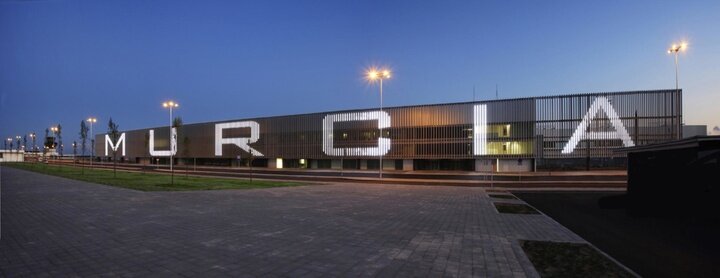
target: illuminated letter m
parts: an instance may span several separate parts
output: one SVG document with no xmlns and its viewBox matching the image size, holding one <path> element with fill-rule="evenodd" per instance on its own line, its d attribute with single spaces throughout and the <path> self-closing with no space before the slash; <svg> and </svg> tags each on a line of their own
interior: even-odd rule
<svg viewBox="0 0 720 278">
<path fill-rule="evenodd" d="M 107 133 L 105 136 L 105 156 L 108 156 L 108 145 L 110 145 L 110 147 L 113 151 L 117 151 L 118 147 L 122 144 L 122 156 L 126 156 L 125 139 L 125 133 L 122 133 L 116 143 L 113 143 L 109 135 Z"/>
</svg>

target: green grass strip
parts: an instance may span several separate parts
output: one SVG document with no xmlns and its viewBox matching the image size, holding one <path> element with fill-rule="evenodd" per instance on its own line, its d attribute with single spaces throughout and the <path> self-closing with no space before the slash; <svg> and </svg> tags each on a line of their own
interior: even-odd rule
<svg viewBox="0 0 720 278">
<path fill-rule="evenodd" d="M 519 214 L 539 214 L 539 212 L 533 208 L 529 206 L 524 204 L 506 203 L 494 203 L 495 206 L 498 211 L 498 212 L 502 213 Z"/>
<path fill-rule="evenodd" d="M 522 248 L 536 269 L 539 273 L 541 277 L 633 277 L 633 275 L 601 253 L 587 244 L 551 242 L 543 241 L 521 241 Z"/>
<path fill-rule="evenodd" d="M 493 198 L 508 199 L 512 199 L 517 200 L 517 198 L 516 197 L 512 195 L 502 194 L 488 194 L 489 197 Z"/>
<path fill-rule="evenodd" d="M 174 182 L 172 185 L 170 175 L 164 174 L 117 171 L 115 178 L 112 170 L 102 169 L 91 169 L 86 167 L 83 172 L 83 168 L 36 163 L 3 163 L 2 166 L 7 166 L 19 169 L 77 180 L 137 190 L 144 191 L 181 191 L 204 190 L 241 189 L 250 189 L 280 187 L 295 186 L 304 185 L 300 183 L 280 181 L 254 180 L 252 182 L 248 179 L 202 177 L 186 176 L 182 173 L 178 172 L 175 173 Z"/>
</svg>

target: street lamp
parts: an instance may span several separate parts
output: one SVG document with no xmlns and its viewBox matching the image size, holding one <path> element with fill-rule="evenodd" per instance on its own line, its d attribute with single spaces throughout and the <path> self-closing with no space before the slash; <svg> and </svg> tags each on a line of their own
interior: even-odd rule
<svg viewBox="0 0 720 278">
<path fill-rule="evenodd" d="M 683 42 L 679 43 L 674 43 L 666 52 L 670 54 L 674 54 L 675 66 L 675 74 L 676 92 L 679 93 L 679 65 L 678 60 L 679 52 L 683 52 L 687 50 L 688 45 L 687 42 Z M 678 139 L 680 139 L 681 135 L 680 123 L 677 128 L 678 128 L 677 133 Z M 682 101 L 680 97 L 680 108 L 682 108 Z M 681 116 L 680 122 L 683 122 L 682 116 Z"/>
<path fill-rule="evenodd" d="M 22 137 L 18 135 L 19 136 L 15 136 L 17 143 L 16 149 L 18 153 L 19 153 L 19 152 L 21 148 L 21 139 Z"/>
<path fill-rule="evenodd" d="M 175 108 L 179 107 L 179 104 L 173 101 L 167 101 L 162 104 L 164 108 L 169 108 L 170 114 L 170 146 L 170 160 L 171 180 L 171 184 L 175 183 L 174 182 L 173 161 L 173 137 L 174 135 L 172 131 L 173 119 L 173 108 Z"/>
<path fill-rule="evenodd" d="M 12 146 L 13 139 L 8 137 L 5 143 L 5 149 L 8 150 L 7 146 L 8 142 L 11 144 L 11 147 L 9 148 L 12 148 Z"/>
<path fill-rule="evenodd" d="M 33 153 L 34 152 L 36 152 L 36 140 L 35 142 L 36 134 L 34 133 L 30 133 L 29 136 L 31 137 L 32 143 L 33 148 L 32 146 Z"/>
<path fill-rule="evenodd" d="M 680 89 L 679 88 L 678 75 L 678 55 L 680 51 L 686 51 L 688 46 L 687 42 L 682 42 L 678 44 L 673 44 L 667 51 L 667 53 L 672 54 L 674 54 L 675 62 L 675 76 L 676 90 Z"/>
<path fill-rule="evenodd" d="M 93 117 L 89 117 L 86 121 L 90 124 L 91 142 L 91 170 L 93 166 L 94 156 L 95 143 L 93 131 L 93 124 L 97 122 L 97 119 Z"/>
<path fill-rule="evenodd" d="M 59 129 L 55 126 L 54 126 L 49 129 L 53 132 L 53 147 L 55 147 L 57 144 L 56 138 L 56 134 L 58 130 Z M 57 152 L 57 148 L 53 148 L 55 149 L 56 154 Z M 51 156 L 52 158 L 52 153 Z"/>
<path fill-rule="evenodd" d="M 391 72 L 387 69 L 383 69 L 379 70 L 374 68 L 367 71 L 367 80 L 371 82 L 379 81 L 380 103 L 380 112 L 383 113 L 383 80 L 391 78 Z M 379 176 L 382 181 L 383 167 L 383 154 L 381 149 L 380 155 Z M 379 135 L 379 139 L 378 137 L 379 143 L 382 136 L 382 131 L 380 127 L 378 127 Z"/>
</svg>

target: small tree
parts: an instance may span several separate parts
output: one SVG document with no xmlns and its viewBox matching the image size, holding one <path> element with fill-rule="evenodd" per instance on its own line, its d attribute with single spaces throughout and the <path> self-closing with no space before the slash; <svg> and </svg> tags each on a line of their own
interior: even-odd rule
<svg viewBox="0 0 720 278">
<path fill-rule="evenodd" d="M 80 146 L 81 153 L 84 157 L 86 150 L 86 145 L 88 134 L 89 129 L 86 123 L 85 124 L 85 120 L 82 120 L 80 126 L 80 131 L 79 133 L 81 141 L 81 146 Z"/>
<path fill-rule="evenodd" d="M 89 128 L 85 122 L 85 120 L 81 120 L 80 127 L 80 131 L 79 133 L 81 141 L 81 153 L 84 158 L 86 150 L 86 145 L 88 133 Z M 84 175 L 84 163 L 81 163 L 82 174 Z"/>
<path fill-rule="evenodd" d="M 95 139 L 91 137 L 90 139 L 91 151 L 91 170 L 93 167 L 92 161 L 96 159 L 94 157 L 95 145 Z"/>
<path fill-rule="evenodd" d="M 147 131 L 144 136 L 144 148 L 147 152 L 148 151 L 148 156 L 149 154 L 148 148 L 149 150 L 149 134 Z M 145 166 L 147 165 L 144 165 L 141 167 L 142 171 L 141 173 L 144 174 L 145 172 Z M 150 159 L 150 164 L 152 164 L 152 156 Z"/>
<path fill-rule="evenodd" d="M 250 180 L 251 184 L 253 180 L 253 174 L 252 163 L 254 159 L 254 154 L 252 149 L 249 149 L 249 153 L 248 162 L 250 170 Z"/>
<path fill-rule="evenodd" d="M 61 157 L 63 156 L 64 147 L 62 143 L 62 126 L 59 124 L 58 123 L 57 128 L 56 134 L 58 141 L 58 145 L 60 146 L 58 150 L 60 151 L 58 152 Z"/>
<path fill-rule="evenodd" d="M 188 178 L 189 174 L 189 169 L 187 159 L 189 156 L 190 143 L 190 139 L 186 136 L 184 136 L 183 139 L 183 157 L 187 160 L 185 161 L 186 173 L 186 178 Z"/>
<path fill-rule="evenodd" d="M 113 122 L 112 118 L 110 118 L 108 124 L 108 135 L 113 142 L 117 142 L 120 136 L 119 127 L 119 125 L 114 122 Z M 116 176 L 116 166 L 117 158 L 116 160 L 117 153 L 117 149 L 115 148 L 110 148 L 112 149 L 113 159 L 113 173 L 115 178 Z"/>
<path fill-rule="evenodd" d="M 176 152 L 179 147 L 179 146 L 176 145 L 178 144 L 177 139 L 179 136 L 180 130 L 183 123 L 181 117 L 175 117 L 172 122 L 172 127 L 176 129 L 176 133 L 173 137 L 172 134 L 172 128 L 171 131 L 171 140 L 170 144 L 171 148 L 171 154 L 174 150 Z M 174 184 L 174 168 L 173 170 L 171 166 L 171 184 Z M 175 149 L 172 148 L 172 141 L 175 141 L 176 144 Z M 171 162 L 169 163 L 174 164 L 174 162 L 171 155 Z"/>
</svg>

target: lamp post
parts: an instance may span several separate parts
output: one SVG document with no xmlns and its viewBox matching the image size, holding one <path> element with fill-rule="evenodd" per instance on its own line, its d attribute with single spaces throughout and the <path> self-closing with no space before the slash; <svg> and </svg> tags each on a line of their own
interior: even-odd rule
<svg viewBox="0 0 720 278">
<path fill-rule="evenodd" d="M 50 128 L 53 133 L 53 146 L 57 154 L 57 147 L 58 142 L 56 142 L 56 136 L 58 129 L 56 126 L 54 126 Z"/>
<path fill-rule="evenodd" d="M 32 151 L 35 152 L 36 152 L 36 144 L 35 137 L 36 137 L 35 133 L 30 133 L 29 136 L 31 137 L 32 143 Z"/>
<path fill-rule="evenodd" d="M 372 69 L 367 72 L 367 78 L 370 82 L 379 81 L 380 105 L 380 112 L 383 113 L 383 80 L 391 78 L 391 74 L 390 70 L 386 69 L 376 70 L 378 69 Z M 380 150 L 379 173 L 380 180 L 382 180 L 383 168 L 383 155 L 382 150 Z M 381 142 L 382 135 L 382 131 L 380 127 L 378 129 L 379 133 L 378 142 Z"/>
<path fill-rule="evenodd" d="M 93 117 L 89 117 L 86 121 L 90 124 L 90 128 L 91 148 L 91 170 L 93 167 L 94 155 L 95 143 L 93 131 L 93 124 L 97 122 L 97 119 Z"/>
<path fill-rule="evenodd" d="M 671 46 L 666 52 L 670 54 L 674 54 L 675 68 L 675 75 L 676 93 L 680 94 L 679 93 L 679 64 L 678 60 L 679 52 L 686 51 L 688 46 L 687 42 L 681 42 L 680 44 L 676 43 Z M 679 124 L 677 126 L 677 135 L 679 140 L 682 136 L 681 135 L 681 124 L 684 120 L 680 114 Z M 682 108 L 682 99 L 677 100 L 680 102 L 679 108 Z"/>
<path fill-rule="evenodd" d="M 8 150 L 8 149 L 7 145 L 9 141 L 11 145 L 10 149 L 11 147 L 12 149 L 12 138 L 7 138 L 7 139 L 5 143 L 5 149 Z"/>
<path fill-rule="evenodd" d="M 172 131 L 173 126 L 173 108 L 175 108 L 179 107 L 179 104 L 173 101 L 167 101 L 163 103 L 163 107 L 168 108 L 169 108 L 170 114 L 170 145 L 170 160 L 171 180 L 171 184 L 174 184 L 173 161 L 173 137 L 174 135 Z"/>
<path fill-rule="evenodd" d="M 18 135 L 19 136 L 15 136 L 17 144 L 16 149 L 19 154 L 21 147 L 21 139 L 22 137 Z"/>
</svg>

